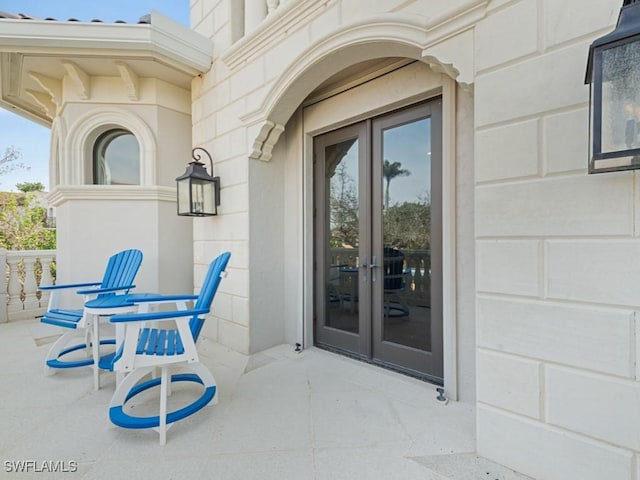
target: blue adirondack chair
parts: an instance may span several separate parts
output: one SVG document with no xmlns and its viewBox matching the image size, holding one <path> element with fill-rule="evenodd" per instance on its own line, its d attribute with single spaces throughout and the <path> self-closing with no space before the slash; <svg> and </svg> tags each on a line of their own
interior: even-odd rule
<svg viewBox="0 0 640 480">
<path fill-rule="evenodd" d="M 41 290 L 52 291 L 46 313 L 41 318 L 42 323 L 57 326 L 67 330 L 51 347 L 45 359 L 45 375 L 52 375 L 61 369 L 65 369 L 92 366 L 94 362 L 91 346 L 91 342 L 95 336 L 92 327 L 93 322 L 89 321 L 83 309 L 58 309 L 61 293 L 66 290 L 73 290 L 84 297 L 84 303 L 95 298 L 112 296 L 118 294 L 125 294 L 135 287 L 133 282 L 141 264 L 143 255 L 139 250 L 129 249 L 118 253 L 110 257 L 102 281 L 96 282 L 46 286 L 40 286 Z M 101 344 L 111 344 L 116 343 L 112 338 L 97 342 Z"/>
<path fill-rule="evenodd" d="M 124 380 L 118 385 L 110 403 L 109 418 L 117 426 L 132 429 L 156 429 L 160 435 L 160 444 L 166 444 L 166 431 L 173 423 L 197 412 L 211 402 L 217 403 L 217 389 L 214 377 L 206 366 L 200 363 L 196 347 L 196 343 L 204 322 L 203 315 L 207 314 L 229 261 L 230 253 L 226 252 L 216 258 L 211 264 L 192 309 L 118 315 L 111 316 L 110 322 L 126 328 L 123 341 L 110 365 L 113 370 L 126 373 Z M 190 382 L 200 384 L 203 390 L 200 396 L 189 405 L 167 413 L 167 398 L 171 393 L 171 385 L 176 382 Z M 131 414 L 135 409 L 125 408 L 125 404 L 132 401 L 137 394 L 160 385 L 160 402 L 158 415 L 148 416 L 135 416 Z M 181 296 L 147 297 L 133 294 L 137 302 L 148 302 L 172 300 L 179 300 Z M 169 368 L 179 364 L 183 373 L 169 375 Z M 149 373 L 154 378 L 138 383 Z M 157 367 L 161 369 L 161 377 L 155 377 Z M 184 373 L 185 368 L 193 373 Z M 183 298 L 193 299 L 192 295 Z"/>
</svg>

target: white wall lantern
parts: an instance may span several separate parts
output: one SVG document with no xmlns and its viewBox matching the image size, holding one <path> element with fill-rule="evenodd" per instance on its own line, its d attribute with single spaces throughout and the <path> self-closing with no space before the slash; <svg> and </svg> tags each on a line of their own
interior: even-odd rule
<svg viewBox="0 0 640 480">
<path fill-rule="evenodd" d="M 640 0 L 624 0 L 616 28 L 613 32 L 597 39 L 590 45 L 585 82 L 590 84 L 590 150 L 589 173 L 596 173 L 634 169 L 640 168 Z"/>
<path fill-rule="evenodd" d="M 195 160 L 189 163 L 184 174 L 176 178 L 177 186 L 177 203 L 178 215 L 183 216 L 195 216 L 200 217 L 217 215 L 217 208 L 220 204 L 220 177 L 209 175 L 203 163 L 200 162 L 201 156 L 195 152 L 200 150 L 208 156 L 211 168 L 211 173 L 213 173 L 213 163 L 210 155 L 204 148 L 197 147 L 192 150 L 192 158 Z"/>
</svg>

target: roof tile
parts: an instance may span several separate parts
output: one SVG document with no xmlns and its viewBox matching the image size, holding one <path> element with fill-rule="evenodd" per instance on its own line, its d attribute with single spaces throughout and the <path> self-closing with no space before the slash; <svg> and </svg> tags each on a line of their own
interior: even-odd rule
<svg viewBox="0 0 640 480">
<path fill-rule="evenodd" d="M 81 22 L 83 21 L 76 18 L 70 18 L 66 20 L 58 20 L 52 17 L 47 17 L 43 19 L 22 13 L 17 13 L 17 14 L 1 11 L 0 12 L 0 20 L 5 19 L 33 20 L 59 21 L 62 22 Z M 138 20 L 137 24 L 150 24 L 151 20 L 150 15 L 144 15 Z M 117 20 L 113 22 L 105 22 L 100 19 L 93 19 L 89 22 L 98 23 L 110 23 L 123 24 L 128 22 L 121 20 Z"/>
</svg>

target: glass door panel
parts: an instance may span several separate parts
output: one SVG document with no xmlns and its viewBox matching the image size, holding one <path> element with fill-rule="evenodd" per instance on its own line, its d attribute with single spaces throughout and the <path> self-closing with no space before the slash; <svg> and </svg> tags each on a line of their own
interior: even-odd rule
<svg viewBox="0 0 640 480">
<path fill-rule="evenodd" d="M 367 356 L 371 348 L 362 340 L 368 338 L 370 329 L 364 318 L 369 315 L 370 295 L 365 283 L 367 279 L 366 269 L 360 265 L 367 261 L 361 251 L 369 249 L 370 224 L 367 220 L 369 210 L 365 199 L 370 189 L 362 187 L 368 174 L 364 161 L 367 150 L 365 122 L 351 126 L 314 138 L 315 180 L 316 274 L 316 308 L 315 339 L 317 344 L 346 351 L 357 356 Z"/>
<path fill-rule="evenodd" d="M 430 251 L 431 161 L 431 118 L 425 118 L 399 126 L 389 128 L 382 131 L 382 168 L 384 195 L 383 220 L 383 340 L 426 351 L 431 351 L 430 320 Z"/>
<path fill-rule="evenodd" d="M 326 326 L 354 333 L 359 333 L 358 309 L 359 297 L 358 278 L 359 242 L 358 157 L 359 144 L 356 137 L 324 147 L 325 163 L 324 167 L 325 181 L 328 188 L 325 209 L 325 220 L 327 227 L 326 249 L 328 253 L 325 258 L 326 310 Z"/>
<path fill-rule="evenodd" d="M 373 209 L 373 251 L 380 260 L 373 263 L 379 264 L 380 281 L 373 283 L 373 360 L 438 382 L 442 380 L 442 366 L 441 207 L 441 104 L 439 99 L 373 119 L 372 129 Z"/>
</svg>

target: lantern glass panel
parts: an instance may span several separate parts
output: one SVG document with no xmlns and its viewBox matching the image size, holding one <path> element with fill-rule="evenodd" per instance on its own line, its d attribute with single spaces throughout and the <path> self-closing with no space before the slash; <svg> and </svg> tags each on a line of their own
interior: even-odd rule
<svg viewBox="0 0 640 480">
<path fill-rule="evenodd" d="M 609 153 L 618 152 L 640 148 L 640 39 L 636 36 L 633 41 L 609 48 L 602 51 L 602 94 L 600 153 Z"/>
<path fill-rule="evenodd" d="M 190 182 L 188 178 L 186 178 L 177 182 L 178 198 L 178 215 L 190 214 Z"/>
<path fill-rule="evenodd" d="M 197 215 L 213 215 L 216 213 L 214 183 L 210 181 L 194 178 L 192 179 L 191 190 L 192 212 Z"/>
</svg>

